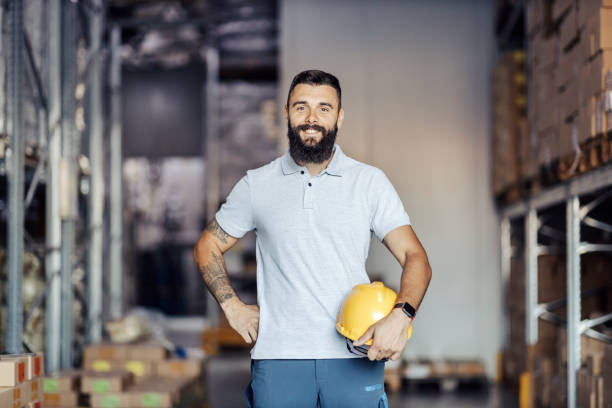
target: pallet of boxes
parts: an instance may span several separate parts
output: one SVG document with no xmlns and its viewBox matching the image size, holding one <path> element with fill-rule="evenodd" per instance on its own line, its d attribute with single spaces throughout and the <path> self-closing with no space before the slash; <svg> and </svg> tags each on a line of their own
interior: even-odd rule
<svg viewBox="0 0 612 408">
<path fill-rule="evenodd" d="M 69 406 L 73 407 L 84 406 L 99 408 L 138 408 L 142 407 L 181 408 L 204 406 L 205 396 L 203 369 L 204 360 L 200 358 L 179 359 L 167 357 L 166 349 L 158 345 L 125 345 L 101 344 L 88 346 L 84 351 L 83 370 L 62 372 L 45 378 L 43 386 L 45 391 L 45 406 Z M 63 397 L 55 397 L 63 394 Z"/>
<path fill-rule="evenodd" d="M 31 353 L 27 354 L 0 355 L 0 407 L 5 408 L 40 408 L 42 405 L 43 394 L 42 393 L 42 377 L 44 373 L 44 359 L 42 354 Z"/>
<path fill-rule="evenodd" d="M 540 180 L 545 185 L 558 182 L 599 167 L 611 161 L 612 131 L 612 0 L 557 0 L 553 2 L 542 0 L 529 0 L 527 12 L 528 49 L 528 127 L 537 140 L 539 154 Z"/>
</svg>

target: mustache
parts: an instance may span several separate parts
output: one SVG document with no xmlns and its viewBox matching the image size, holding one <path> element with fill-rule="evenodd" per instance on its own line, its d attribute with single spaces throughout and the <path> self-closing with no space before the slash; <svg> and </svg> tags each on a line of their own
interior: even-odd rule
<svg viewBox="0 0 612 408">
<path fill-rule="evenodd" d="M 297 130 L 300 131 L 314 130 L 318 131 L 322 133 L 325 133 L 326 129 L 323 127 L 318 125 L 312 124 L 313 125 L 308 124 L 305 124 L 297 126 Z"/>
</svg>

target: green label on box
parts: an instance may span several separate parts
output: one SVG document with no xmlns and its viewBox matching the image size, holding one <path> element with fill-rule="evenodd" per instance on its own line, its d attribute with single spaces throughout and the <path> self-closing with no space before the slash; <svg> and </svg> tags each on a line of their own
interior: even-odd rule
<svg viewBox="0 0 612 408">
<path fill-rule="evenodd" d="M 102 402 L 102 407 L 107 408 L 119 408 L 120 406 L 120 399 L 118 395 L 108 395 L 103 397 Z"/>
<path fill-rule="evenodd" d="M 57 393 L 59 388 L 58 381 L 57 379 L 45 378 L 43 380 L 43 392 L 46 393 Z"/>
<path fill-rule="evenodd" d="M 161 399 L 159 394 L 153 393 L 146 393 L 142 395 L 142 400 L 141 400 L 143 407 L 159 407 L 161 404 Z"/>
<path fill-rule="evenodd" d="M 109 380 L 93 380 L 92 383 L 92 392 L 95 393 L 105 393 L 110 392 L 111 385 Z"/>
</svg>

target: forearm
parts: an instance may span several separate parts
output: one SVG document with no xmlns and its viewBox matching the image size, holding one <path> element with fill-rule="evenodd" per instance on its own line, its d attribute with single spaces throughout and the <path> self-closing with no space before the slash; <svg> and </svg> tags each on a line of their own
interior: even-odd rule
<svg viewBox="0 0 612 408">
<path fill-rule="evenodd" d="M 223 255 L 220 250 L 203 242 L 199 242 L 194 252 L 194 259 L 203 278 L 206 285 L 210 291 L 224 310 L 227 305 L 232 303 L 238 299 L 235 291 L 231 285 L 227 273 Z"/>
<path fill-rule="evenodd" d="M 420 255 L 407 256 L 404 263 L 401 279 L 400 291 L 398 297 L 398 302 L 407 302 L 417 310 L 421 303 L 430 282 L 432 271 L 428 261 L 427 256 L 424 254 Z"/>
</svg>

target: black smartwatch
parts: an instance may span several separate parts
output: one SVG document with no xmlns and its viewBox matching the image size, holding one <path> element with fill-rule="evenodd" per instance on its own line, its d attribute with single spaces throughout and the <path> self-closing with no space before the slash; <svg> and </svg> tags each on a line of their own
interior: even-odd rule
<svg viewBox="0 0 612 408">
<path fill-rule="evenodd" d="M 397 308 L 401 308 L 402 311 L 412 320 L 415 318 L 416 314 L 414 307 L 412 307 L 409 303 L 405 302 L 401 302 L 394 305 L 394 309 Z"/>
</svg>

